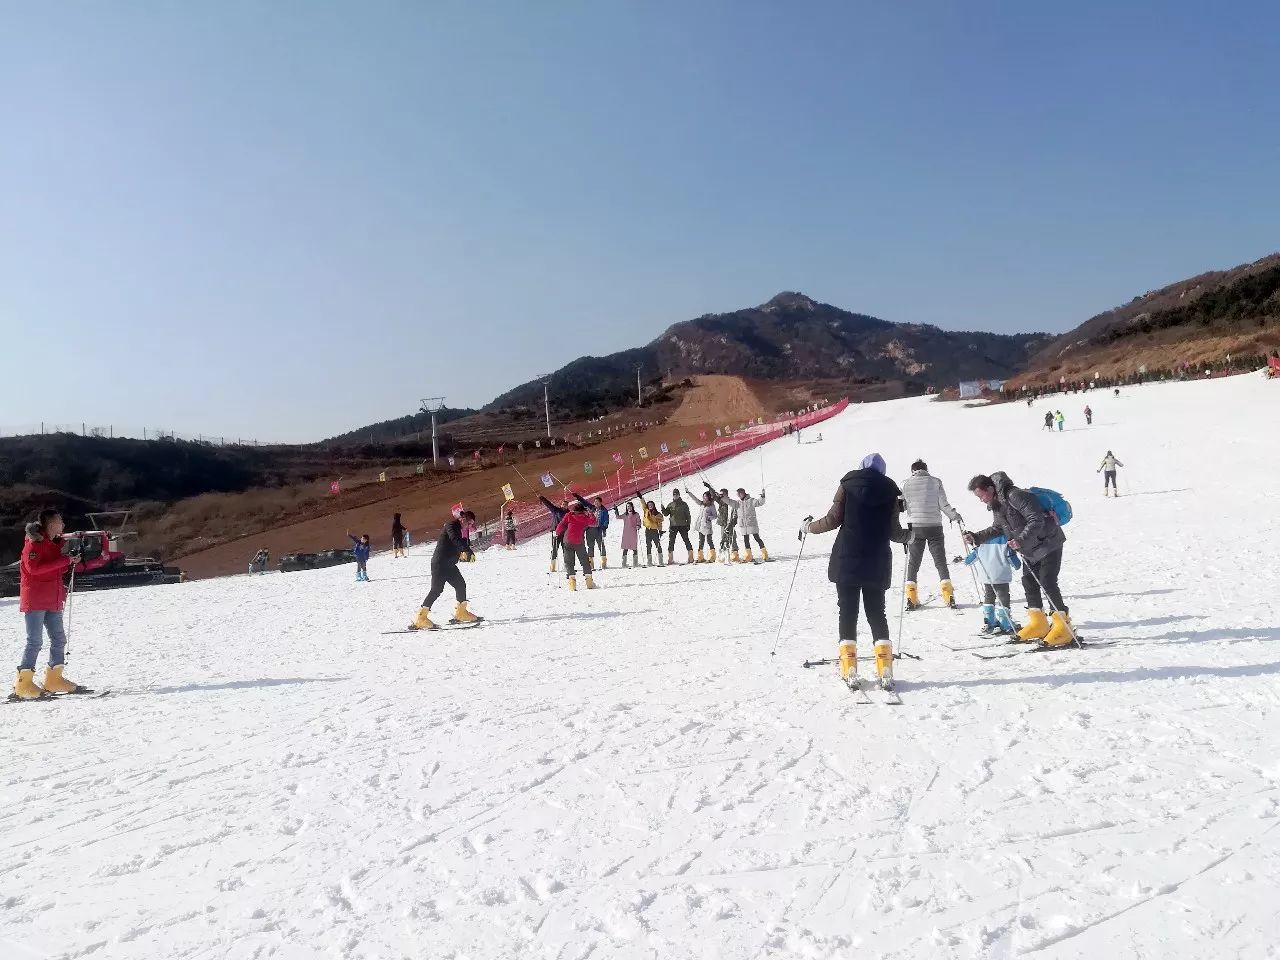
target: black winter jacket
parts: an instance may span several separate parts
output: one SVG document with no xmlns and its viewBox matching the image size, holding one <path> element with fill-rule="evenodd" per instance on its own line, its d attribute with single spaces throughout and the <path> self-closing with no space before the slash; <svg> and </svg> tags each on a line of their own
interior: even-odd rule
<svg viewBox="0 0 1280 960">
<path fill-rule="evenodd" d="M 892 558 L 890 541 L 905 542 L 908 534 L 900 525 L 900 490 L 896 483 L 872 468 L 851 471 L 843 477 L 830 509 L 826 515 L 810 524 L 808 532 L 816 534 L 838 528 L 839 532 L 830 557 L 828 573 L 830 582 L 851 586 L 888 590 L 892 579 Z"/>
<path fill-rule="evenodd" d="M 461 553 L 470 549 L 469 541 L 462 535 L 462 524 L 460 520 L 454 519 L 444 525 L 433 553 L 431 564 L 433 568 L 447 568 L 451 566 L 457 566 Z"/>
<path fill-rule="evenodd" d="M 977 543 L 987 542 L 1001 535 L 1019 542 L 1019 551 L 1028 561 L 1035 563 L 1064 545 L 1067 538 L 1052 512 L 1046 511 L 1034 494 L 1015 486 L 1005 472 L 996 472 L 990 476 L 996 487 L 997 496 L 990 506 L 995 524 L 972 535 Z"/>
</svg>

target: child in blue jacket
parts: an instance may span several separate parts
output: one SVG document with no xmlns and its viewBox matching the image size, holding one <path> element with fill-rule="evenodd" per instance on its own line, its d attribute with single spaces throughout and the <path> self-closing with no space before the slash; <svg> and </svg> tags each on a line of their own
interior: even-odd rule
<svg viewBox="0 0 1280 960">
<path fill-rule="evenodd" d="M 1012 622 L 1010 614 L 1010 586 L 1015 570 L 1022 565 L 1015 552 L 1009 549 L 1005 536 L 999 536 L 974 548 L 964 559 L 964 564 L 972 566 L 976 563 L 979 576 L 984 585 L 984 597 L 983 610 L 984 624 L 981 632 L 985 635 L 1013 635 L 1020 627 Z"/>
<path fill-rule="evenodd" d="M 358 582 L 369 582 L 367 570 L 367 563 L 371 550 L 371 542 L 368 534 L 364 534 L 358 538 L 346 531 L 353 544 L 353 552 L 357 566 L 357 573 L 356 578 Z"/>
</svg>

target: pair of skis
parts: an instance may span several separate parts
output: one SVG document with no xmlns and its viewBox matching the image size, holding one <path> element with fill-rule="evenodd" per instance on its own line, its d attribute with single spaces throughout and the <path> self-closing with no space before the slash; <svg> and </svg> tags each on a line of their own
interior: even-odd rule
<svg viewBox="0 0 1280 960">
<path fill-rule="evenodd" d="M 486 618 L 479 617 L 471 621 L 462 621 L 452 618 L 445 624 L 437 624 L 431 628 L 420 628 L 412 625 L 403 629 L 382 631 L 380 635 L 391 635 L 417 633 L 429 633 L 444 630 L 464 630 L 473 629 L 487 623 Z"/>
<path fill-rule="evenodd" d="M 9 695 L 4 703 L 37 703 L 76 698 L 99 699 L 108 696 L 111 692 L 110 690 L 98 691 L 90 688 L 82 687 L 77 690 L 62 694 L 45 693 L 38 698 L 22 698 L 13 693 Z"/>
<path fill-rule="evenodd" d="M 885 687 L 879 683 L 866 683 L 861 676 L 856 675 L 848 679 L 840 680 L 854 696 L 857 703 L 861 705 L 870 705 L 877 701 L 870 695 L 869 690 L 877 691 L 879 700 L 882 704 L 894 706 L 904 704 L 896 686 Z M 839 663 L 838 658 L 825 658 L 816 660 L 805 660 L 802 665 L 805 669 Z"/>
</svg>

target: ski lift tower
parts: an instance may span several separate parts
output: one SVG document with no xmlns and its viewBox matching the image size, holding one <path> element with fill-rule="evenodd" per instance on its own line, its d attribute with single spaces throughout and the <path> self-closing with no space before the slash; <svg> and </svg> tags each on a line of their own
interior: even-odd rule
<svg viewBox="0 0 1280 960">
<path fill-rule="evenodd" d="M 546 420 L 546 434 L 549 439 L 551 436 L 551 428 L 549 412 L 549 397 L 548 386 L 551 381 L 551 374 L 544 374 L 538 378 L 541 382 L 544 388 L 544 408 Z"/>
<path fill-rule="evenodd" d="M 438 452 L 436 415 L 444 406 L 445 396 L 421 399 L 421 411 L 429 415 L 431 423 L 431 437 L 433 456 L 433 466 L 438 466 Z"/>
</svg>

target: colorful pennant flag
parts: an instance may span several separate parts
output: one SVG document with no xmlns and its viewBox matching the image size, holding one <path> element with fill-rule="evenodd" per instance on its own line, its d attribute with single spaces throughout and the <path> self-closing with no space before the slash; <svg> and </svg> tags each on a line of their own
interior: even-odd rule
<svg viewBox="0 0 1280 960">
<path fill-rule="evenodd" d="M 668 454 L 669 452 L 668 444 L 665 442 L 660 443 L 660 450 L 662 454 Z"/>
<path fill-rule="evenodd" d="M 330 485 L 330 493 L 335 496 L 340 495 L 341 489 L 339 480 L 333 480 Z"/>
<path fill-rule="evenodd" d="M 638 452 L 642 459 L 648 459 L 647 447 L 640 447 Z"/>
<path fill-rule="evenodd" d="M 415 471 L 417 475 L 423 475 L 425 471 L 425 461 L 416 466 Z"/>
<path fill-rule="evenodd" d="M 681 439 L 679 443 L 679 447 L 683 450 L 687 450 L 690 445 L 687 439 Z"/>
<path fill-rule="evenodd" d="M 502 486 L 501 489 L 504 496 L 505 500 L 509 502 L 514 500 L 515 496 L 511 484 L 507 483 Z"/>
<path fill-rule="evenodd" d="M 591 461 L 584 462 L 583 469 L 584 473 L 590 475 L 593 471 L 593 466 Z"/>
<path fill-rule="evenodd" d="M 547 472 L 541 476 L 541 480 L 545 488 L 549 488 L 554 486 L 554 479 L 551 473 Z"/>
<path fill-rule="evenodd" d="M 612 459 L 614 463 L 620 466 L 623 465 L 624 461 L 622 454 L 616 452 L 612 454 Z"/>
<path fill-rule="evenodd" d="M 450 456 L 447 460 L 449 467 L 453 468 L 456 465 L 454 456 Z"/>
<path fill-rule="evenodd" d="M 379 482 L 385 483 L 387 481 L 386 472 L 384 471 L 379 473 Z"/>
<path fill-rule="evenodd" d="M 481 452 L 478 448 L 473 455 L 473 459 L 478 462 L 481 460 Z"/>
<path fill-rule="evenodd" d="M 707 432 L 704 430 L 699 432 L 699 438 L 703 440 L 707 440 Z"/>
<path fill-rule="evenodd" d="M 720 428 L 716 428 L 715 433 L 716 437 L 721 437 L 722 433 Z"/>
</svg>

